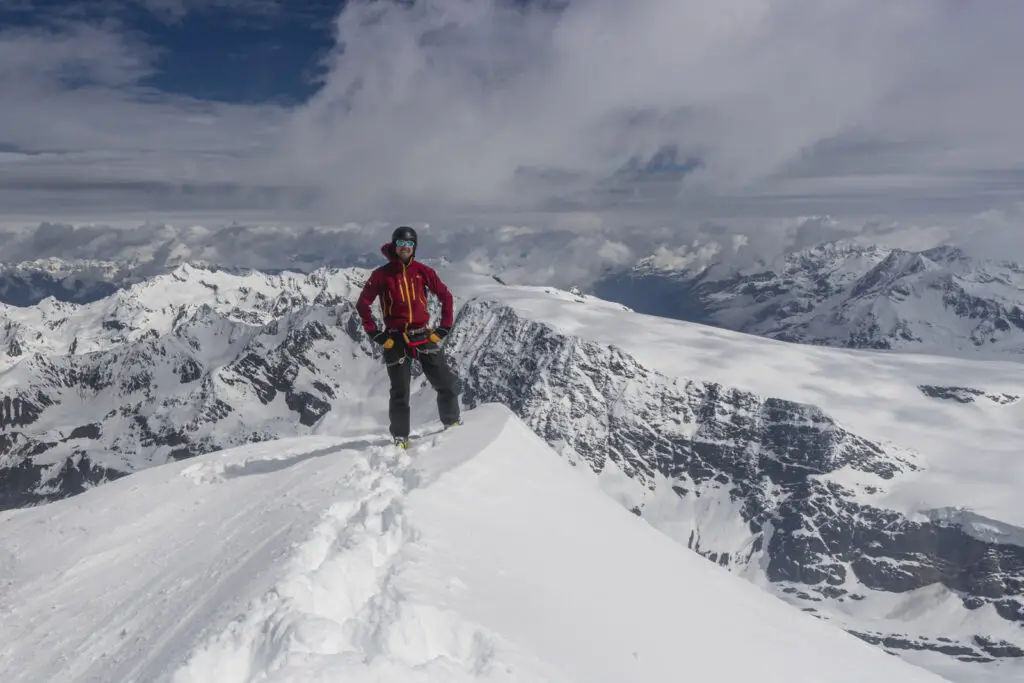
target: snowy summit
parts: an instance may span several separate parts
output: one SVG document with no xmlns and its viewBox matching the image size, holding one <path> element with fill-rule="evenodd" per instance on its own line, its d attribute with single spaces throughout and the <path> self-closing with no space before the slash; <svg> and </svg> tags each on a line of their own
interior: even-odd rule
<svg viewBox="0 0 1024 683">
<path fill-rule="evenodd" d="M 202 683 L 367 681 L 403 683 L 421 681 L 612 682 L 780 680 L 789 683 L 924 683 L 942 680 L 792 607 L 671 541 L 589 483 L 505 408 L 489 404 L 467 413 L 465 426 L 440 434 L 426 433 L 401 453 L 381 435 L 309 436 L 250 445 L 153 468 L 50 505 L 3 512 L 4 544 L 0 564 L 0 670 L 4 682 Z"/>
</svg>

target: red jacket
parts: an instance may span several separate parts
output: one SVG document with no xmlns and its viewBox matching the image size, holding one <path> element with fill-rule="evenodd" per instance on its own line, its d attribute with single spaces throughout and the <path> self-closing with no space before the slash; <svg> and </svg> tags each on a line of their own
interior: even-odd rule
<svg viewBox="0 0 1024 683">
<path fill-rule="evenodd" d="M 381 247 L 381 252 L 390 262 L 373 270 L 358 299 L 356 307 L 365 331 L 370 334 L 379 329 L 370 312 L 374 299 L 379 299 L 385 330 L 405 330 L 425 327 L 429 322 L 429 312 L 427 306 L 427 289 L 436 295 L 442 303 L 442 313 L 439 327 L 451 327 L 453 323 L 453 296 L 433 269 L 412 258 L 407 266 L 395 255 L 392 244 L 388 243 Z"/>
</svg>

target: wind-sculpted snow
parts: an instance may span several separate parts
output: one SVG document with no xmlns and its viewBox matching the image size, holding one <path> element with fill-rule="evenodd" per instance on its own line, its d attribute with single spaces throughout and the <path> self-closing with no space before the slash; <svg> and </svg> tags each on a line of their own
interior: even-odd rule
<svg viewBox="0 0 1024 683">
<path fill-rule="evenodd" d="M 956 524 L 910 520 L 900 513 L 859 503 L 860 493 L 875 493 L 891 480 L 920 471 L 920 454 L 853 435 L 816 407 L 703 382 L 671 378 L 644 366 L 616 347 L 565 336 L 502 305 L 480 300 L 468 303 L 461 312 L 456 334 L 467 405 L 496 401 L 511 407 L 529 426 L 573 461 L 581 461 L 601 477 L 606 489 L 635 512 L 711 560 L 755 579 L 761 573 L 775 588 L 807 608 L 828 615 L 832 603 L 856 602 L 878 592 L 901 594 L 939 585 L 960 598 L 959 615 L 984 607 L 998 615 L 956 641 L 959 657 L 987 661 L 997 657 L 1024 657 L 1024 547 L 981 538 Z M 946 652 L 946 644 L 927 641 L 928 624 L 900 624 L 908 633 L 886 633 L 888 647 Z M 860 483 L 856 491 L 830 477 L 852 472 Z"/>
</svg>

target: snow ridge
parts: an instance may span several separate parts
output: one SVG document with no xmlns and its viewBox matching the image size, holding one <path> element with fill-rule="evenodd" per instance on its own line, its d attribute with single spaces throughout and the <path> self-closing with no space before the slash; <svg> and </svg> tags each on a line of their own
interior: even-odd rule
<svg viewBox="0 0 1024 683">
<path fill-rule="evenodd" d="M 407 452 L 398 452 L 391 445 L 367 448 L 338 487 L 345 495 L 328 508 L 306 541 L 297 546 L 283 577 L 259 603 L 251 606 L 225 631 L 213 635 L 172 678 L 172 683 L 254 683 L 267 680 L 268 672 L 275 681 L 309 680 L 314 672 L 331 680 L 363 680 L 368 667 L 379 676 L 411 681 L 471 681 L 489 673 L 499 644 L 496 637 L 454 612 L 410 601 L 396 586 L 396 579 L 414 558 L 409 548 L 419 537 L 403 511 L 404 496 L 422 484 L 422 475 L 410 465 L 438 442 L 436 434 Z M 212 484 L 226 477 L 264 473 L 267 468 L 244 465 L 231 472 L 207 460 L 182 474 Z M 514 680 L 500 676 L 492 680 Z"/>
<path fill-rule="evenodd" d="M 409 452 L 392 451 L 382 434 L 284 439 L 196 457 L 196 461 L 156 467 L 51 506 L 2 513 L 11 581 L 0 582 L 0 669 L 12 683 L 46 681 L 182 683 L 472 682 L 481 681 L 540 683 L 699 680 L 754 681 L 763 670 L 792 683 L 818 683 L 826 670 L 834 683 L 936 683 L 941 679 L 783 604 L 761 590 L 694 555 L 624 510 L 581 477 L 506 408 L 490 404 L 466 413 L 464 427 L 421 437 Z"/>
</svg>

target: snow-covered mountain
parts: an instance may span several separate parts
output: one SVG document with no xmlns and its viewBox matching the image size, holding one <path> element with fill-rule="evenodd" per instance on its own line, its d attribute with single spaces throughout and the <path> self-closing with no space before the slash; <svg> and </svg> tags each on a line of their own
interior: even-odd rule
<svg viewBox="0 0 1024 683">
<path fill-rule="evenodd" d="M 504 404 L 598 487 L 665 535 L 792 603 L 867 640 L 960 681 L 1005 680 L 1024 674 L 1024 511 L 1019 495 L 1024 465 L 1016 453 L 1024 431 L 1024 365 L 805 346 L 632 312 L 618 304 L 548 288 L 501 285 L 493 279 L 442 271 L 458 300 L 457 325 L 446 345 L 464 377 L 464 405 Z M 10 400 L 0 437 L 0 477 L 4 508 L 61 497 L 126 473 L 248 442 L 311 434 L 380 433 L 386 418 L 386 379 L 375 350 L 360 331 L 352 303 L 367 270 L 321 270 L 312 274 L 240 275 L 185 266 L 84 306 L 46 300 L 36 307 L 4 310 L 10 321 L 0 344 L 0 394 Z M 432 393 L 419 379 L 414 416 L 421 423 L 433 413 Z"/>
<path fill-rule="evenodd" d="M 467 412 L 465 425 L 439 436 L 428 436 L 400 455 L 380 436 L 355 434 L 288 439 L 214 453 L 144 472 L 50 506 L 0 513 L 5 535 L 0 557 L 0 670 L 6 683 L 68 682 L 146 683 L 306 683 L 310 681 L 585 683 L 690 680 L 748 681 L 769 678 L 794 683 L 934 683 L 943 680 L 787 606 L 757 588 L 692 554 L 628 513 L 578 475 L 504 407 L 489 405 Z"/>
<path fill-rule="evenodd" d="M 642 260 L 630 271 L 608 275 L 595 284 L 592 290 L 600 297 L 621 302 L 641 312 L 706 323 L 787 341 L 842 347 L 888 349 L 973 357 L 1022 359 L 1024 344 L 1024 268 L 1017 263 L 974 260 L 951 246 L 916 252 L 862 245 L 849 241 L 824 243 L 787 255 L 778 262 L 737 270 L 709 264 L 679 269 L 662 266 L 654 256 Z"/>
<path fill-rule="evenodd" d="M 364 397 L 359 368 L 367 375 L 375 371 L 365 336 L 355 327 L 354 306 L 358 273 L 339 270 L 329 282 L 322 271 L 311 275 L 238 275 L 186 266 L 119 291 L 104 299 L 82 306 L 49 298 L 30 308 L 0 306 L 3 321 L 0 331 L 0 424 L 8 427 L 0 436 L 4 475 L 0 493 L 0 509 L 55 498 L 148 466 L 234 445 L 289 434 L 311 426 L 331 407 L 357 410 Z"/>
<path fill-rule="evenodd" d="M 133 262 L 117 262 L 94 260 L 76 260 L 72 261 L 56 258 L 49 258 L 13 263 L 0 263 L 0 303 L 16 306 L 32 306 L 51 296 L 62 302 L 87 303 L 107 297 L 118 289 L 142 280 L 152 274 L 146 265 Z"/>
</svg>

